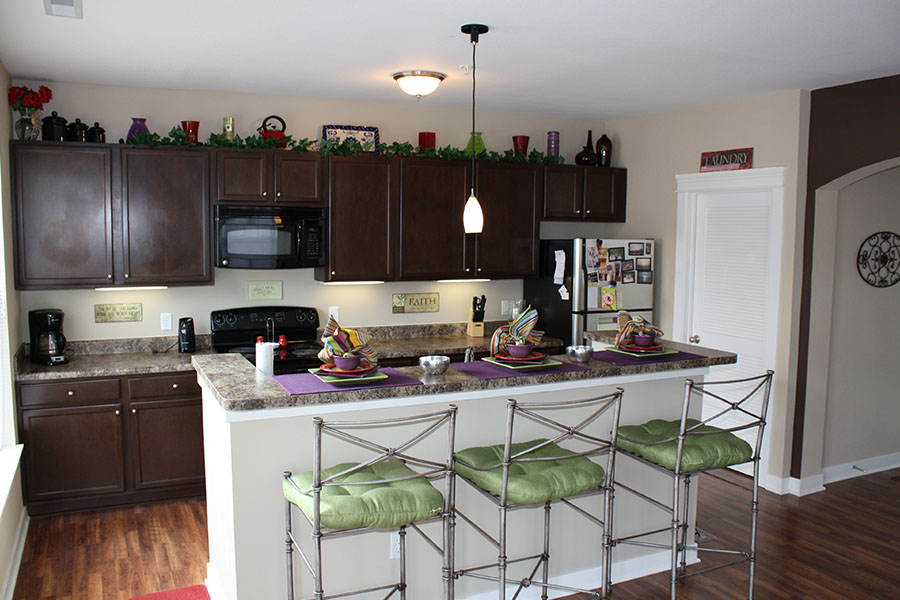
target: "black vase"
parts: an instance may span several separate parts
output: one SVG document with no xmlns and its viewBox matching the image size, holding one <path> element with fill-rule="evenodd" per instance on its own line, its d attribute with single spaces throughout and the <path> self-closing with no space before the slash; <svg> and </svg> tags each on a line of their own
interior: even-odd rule
<svg viewBox="0 0 900 600">
<path fill-rule="evenodd" d="M 612 145 L 610 138 L 604 133 L 598 141 L 596 145 L 596 153 L 598 156 L 598 165 L 602 167 L 609 167 L 611 163 Z"/>
<path fill-rule="evenodd" d="M 575 158 L 575 163 L 579 165 L 584 165 L 589 166 L 596 165 L 598 161 L 598 156 L 595 152 L 593 147 L 592 130 L 588 130 L 587 144 L 583 147 L 582 151 L 577 154 Z"/>
</svg>

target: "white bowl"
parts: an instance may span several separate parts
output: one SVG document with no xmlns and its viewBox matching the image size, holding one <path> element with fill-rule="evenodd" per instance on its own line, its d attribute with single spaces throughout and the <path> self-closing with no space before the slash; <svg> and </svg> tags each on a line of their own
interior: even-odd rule
<svg viewBox="0 0 900 600">
<path fill-rule="evenodd" d="M 426 375 L 439 375 L 444 373 L 448 369 L 450 361 L 449 357 L 444 355 L 428 355 L 419 358 L 419 363 Z"/>
</svg>

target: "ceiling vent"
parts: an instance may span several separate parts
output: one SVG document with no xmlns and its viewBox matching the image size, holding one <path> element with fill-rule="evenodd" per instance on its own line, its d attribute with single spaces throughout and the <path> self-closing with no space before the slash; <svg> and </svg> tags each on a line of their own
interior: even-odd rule
<svg viewBox="0 0 900 600">
<path fill-rule="evenodd" d="M 54 16 L 82 19 L 82 0 L 43 0 L 45 12 L 48 16 Z"/>
</svg>

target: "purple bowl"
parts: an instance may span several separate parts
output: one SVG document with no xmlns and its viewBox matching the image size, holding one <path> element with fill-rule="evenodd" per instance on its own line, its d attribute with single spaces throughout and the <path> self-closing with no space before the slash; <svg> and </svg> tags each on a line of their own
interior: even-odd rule
<svg viewBox="0 0 900 600">
<path fill-rule="evenodd" d="M 518 358 L 523 358 L 528 357 L 531 353 L 534 344 L 514 344 L 510 343 L 506 345 L 508 353 L 511 357 Z"/>
<path fill-rule="evenodd" d="M 654 345 L 655 341 L 655 336 L 651 335 L 635 334 L 631 337 L 635 346 L 644 347 L 649 347 Z"/>
<path fill-rule="evenodd" d="M 360 361 L 360 357 L 356 356 L 351 356 L 347 357 L 341 356 L 335 356 L 333 357 L 335 365 L 338 369 L 345 370 L 353 370 L 357 368 Z"/>
</svg>

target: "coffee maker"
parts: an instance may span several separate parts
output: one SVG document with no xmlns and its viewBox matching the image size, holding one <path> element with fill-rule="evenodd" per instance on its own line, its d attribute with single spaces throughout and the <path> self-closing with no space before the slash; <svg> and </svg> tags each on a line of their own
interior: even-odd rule
<svg viewBox="0 0 900 600">
<path fill-rule="evenodd" d="M 28 315 L 30 334 L 30 358 L 32 362 L 45 365 L 57 365 L 67 363 L 68 359 L 64 353 L 66 339 L 62 332 L 64 312 L 58 309 L 41 309 L 29 311 Z"/>
</svg>

